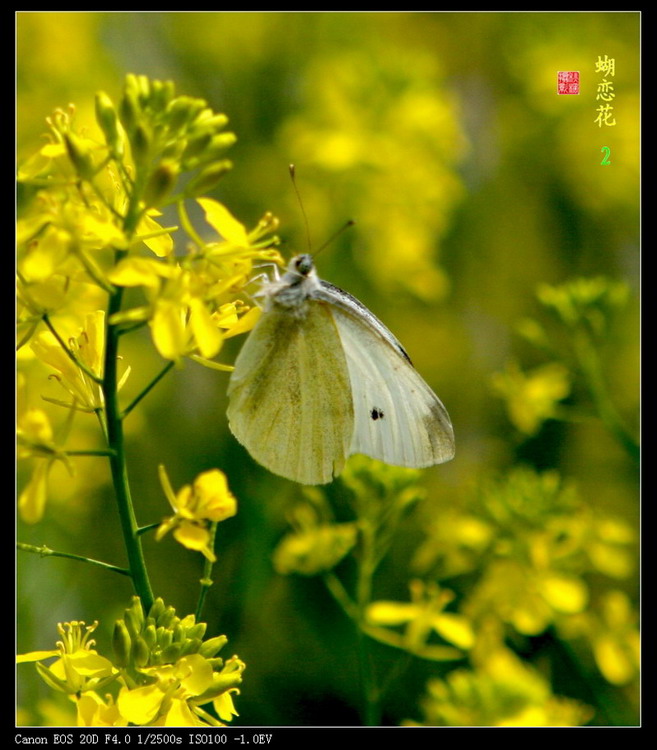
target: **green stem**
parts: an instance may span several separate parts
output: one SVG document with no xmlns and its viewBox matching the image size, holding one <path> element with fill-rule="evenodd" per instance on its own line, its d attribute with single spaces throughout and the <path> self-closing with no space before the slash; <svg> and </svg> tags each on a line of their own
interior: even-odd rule
<svg viewBox="0 0 657 750">
<path fill-rule="evenodd" d="M 136 593 L 140 598 L 145 612 L 151 609 L 154 599 L 147 571 L 130 492 L 124 446 L 123 428 L 117 390 L 118 380 L 117 364 L 118 360 L 119 334 L 115 325 L 108 324 L 107 330 L 103 388 L 105 403 L 108 443 L 113 453 L 109 458 L 113 484 L 117 502 L 121 526 L 128 557 L 130 573 Z M 107 321 L 121 309 L 122 289 L 118 288 L 109 298 Z"/>
<path fill-rule="evenodd" d="M 67 456 L 102 456 L 102 457 L 115 455 L 111 449 L 104 450 L 100 449 L 96 450 L 88 449 L 90 450 L 67 450 L 62 452 Z"/>
<path fill-rule="evenodd" d="M 347 616 L 355 622 L 358 620 L 358 612 L 356 606 L 345 589 L 342 583 L 334 573 L 330 571 L 323 574 L 323 578 L 328 590 Z"/>
<path fill-rule="evenodd" d="M 161 524 L 158 522 L 154 523 L 139 527 L 137 531 L 138 534 L 141 535 L 150 531 L 157 529 Z"/>
<path fill-rule="evenodd" d="M 197 604 L 195 615 L 197 622 L 201 621 L 204 604 L 207 594 L 213 583 L 211 576 L 214 563 L 206 558 L 204 565 L 203 576 L 200 582 L 201 587 Z M 217 523 L 213 522 L 210 526 L 210 533 L 211 537 L 209 543 L 209 548 L 213 551 L 216 533 Z"/>
<path fill-rule="evenodd" d="M 122 575 L 130 576 L 129 570 L 90 558 L 70 553 L 60 552 L 53 550 L 44 545 L 40 546 L 36 546 L 24 543 L 18 542 L 17 549 L 39 555 L 42 557 L 59 557 L 71 559 L 91 564 Z"/>
<path fill-rule="evenodd" d="M 174 362 L 170 361 L 162 370 L 142 391 L 126 408 L 123 412 L 122 418 L 125 418 L 151 390 L 174 366 Z"/>
<path fill-rule="evenodd" d="M 575 351 L 581 368 L 586 378 L 591 395 L 603 424 L 620 443 L 634 460 L 638 462 L 640 458 L 640 446 L 625 425 L 610 397 L 606 386 L 598 353 L 587 333 L 581 333 L 575 337 Z"/>
<path fill-rule="evenodd" d="M 376 566 L 375 557 L 375 533 L 370 524 L 366 522 L 361 530 L 362 546 L 358 569 L 358 575 L 356 596 L 357 610 L 357 625 L 359 644 L 359 658 L 364 697 L 364 726 L 378 726 L 380 722 L 380 694 L 376 686 L 376 680 L 372 661 L 371 644 L 364 630 L 366 623 L 366 610 L 371 600 L 371 591 L 373 574 Z"/>
</svg>

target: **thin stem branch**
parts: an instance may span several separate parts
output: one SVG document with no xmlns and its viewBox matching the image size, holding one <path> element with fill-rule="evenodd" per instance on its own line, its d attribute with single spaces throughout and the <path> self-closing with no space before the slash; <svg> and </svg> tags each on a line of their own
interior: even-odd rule
<svg viewBox="0 0 657 750">
<path fill-rule="evenodd" d="M 608 430 L 619 442 L 633 459 L 638 462 L 640 458 L 640 446 L 624 423 L 613 402 L 607 389 L 598 352 L 587 333 L 581 333 L 574 338 L 576 355 L 586 379 L 591 395 L 601 419 Z"/>
<path fill-rule="evenodd" d="M 58 557 L 71 559 L 91 564 L 121 575 L 130 576 L 131 574 L 129 570 L 114 565 L 90 558 L 75 554 L 57 551 L 51 549 L 44 545 L 40 546 L 36 546 L 24 543 L 18 542 L 17 549 L 34 554 L 38 554 L 42 557 Z"/>
<path fill-rule="evenodd" d="M 64 455 L 69 456 L 102 456 L 100 457 L 114 456 L 115 452 L 111 449 L 102 449 L 94 450 L 91 449 L 87 450 L 69 450 L 63 451 Z"/>
<path fill-rule="evenodd" d="M 204 565 L 203 576 L 200 581 L 201 586 L 195 614 L 195 618 L 198 623 L 201 619 L 205 601 L 207 594 L 214 583 L 211 577 L 214 563 L 206 557 Z M 210 535 L 209 548 L 213 551 L 216 537 L 217 522 L 210 524 Z"/>
<path fill-rule="evenodd" d="M 170 361 L 160 372 L 142 391 L 124 410 L 122 414 L 122 418 L 126 417 L 152 389 L 174 366 L 174 362 Z"/>
</svg>

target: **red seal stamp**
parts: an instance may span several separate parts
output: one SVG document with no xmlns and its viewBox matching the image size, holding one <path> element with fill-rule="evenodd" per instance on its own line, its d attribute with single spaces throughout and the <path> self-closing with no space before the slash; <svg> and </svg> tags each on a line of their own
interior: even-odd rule
<svg viewBox="0 0 657 750">
<path fill-rule="evenodd" d="M 579 71 L 558 71 L 558 79 L 557 94 L 579 94 Z"/>
</svg>

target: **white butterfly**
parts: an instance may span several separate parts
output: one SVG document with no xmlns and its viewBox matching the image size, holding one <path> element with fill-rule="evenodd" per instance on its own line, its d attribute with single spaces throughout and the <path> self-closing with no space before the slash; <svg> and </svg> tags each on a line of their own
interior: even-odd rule
<svg viewBox="0 0 657 750">
<path fill-rule="evenodd" d="M 310 254 L 294 256 L 282 278 L 264 284 L 261 294 L 266 298 L 263 313 L 239 353 L 230 379 L 228 417 L 231 431 L 256 460 L 272 472 L 304 484 L 324 484 L 340 473 L 348 456 L 358 452 L 394 465 L 419 468 L 446 462 L 454 457 L 454 436 L 450 419 L 440 400 L 413 367 L 406 352 L 387 328 L 354 297 L 318 277 Z"/>
</svg>

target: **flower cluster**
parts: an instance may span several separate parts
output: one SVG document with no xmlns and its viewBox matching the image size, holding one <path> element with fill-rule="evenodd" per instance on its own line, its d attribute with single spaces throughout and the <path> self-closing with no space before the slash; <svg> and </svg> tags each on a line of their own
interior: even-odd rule
<svg viewBox="0 0 657 750">
<path fill-rule="evenodd" d="M 19 167 L 18 265 L 19 360 L 29 381 L 43 377 L 39 362 L 62 387 L 65 397 L 43 397 L 70 413 L 95 413 L 106 435 L 106 390 L 120 390 L 131 371 L 124 363 L 118 378 L 111 380 L 119 358 L 116 349 L 117 337 L 148 326 L 157 353 L 173 364 L 185 357 L 212 368 L 228 371 L 232 367 L 213 361 L 227 338 L 247 331 L 255 324 L 260 310 L 244 302 L 255 262 L 278 263 L 276 220 L 269 212 L 250 231 L 220 202 L 203 196 L 232 166 L 223 156 L 236 137 L 225 130 L 227 117 L 212 111 L 203 100 L 176 95 L 172 84 L 129 74 L 118 106 L 102 91 L 96 98 L 96 130 L 78 125 L 74 106 L 56 111 L 48 120 L 49 141 Z M 21 516 L 30 523 L 41 519 L 48 490 L 48 473 L 55 456 L 70 465 L 66 445 L 72 430 L 55 430 L 57 441 L 52 438 L 52 412 L 21 407 L 24 456 L 44 455 L 44 446 L 50 445 L 47 458 L 34 462 L 34 474 L 21 496 Z M 179 225 L 162 226 L 163 212 L 175 208 L 188 240 L 177 249 L 173 239 Z M 199 234 L 188 217 L 186 201 L 191 198 L 201 209 L 208 228 Z"/>
<path fill-rule="evenodd" d="M 55 650 L 33 652 L 18 657 L 19 662 L 35 662 L 39 674 L 50 687 L 66 694 L 76 705 L 78 726 L 222 726 L 236 714 L 231 695 L 238 693 L 245 665 L 235 656 L 225 660 L 217 656 L 227 641 L 225 635 L 203 640 L 207 624 L 195 620 L 193 615 L 180 619 L 173 609 L 158 598 L 145 616 L 139 597 L 135 597 L 123 617 L 115 623 L 113 636 L 114 658 L 108 659 L 97 652 L 91 635 L 99 623 L 87 626 L 82 622 L 66 623 L 58 627 L 62 639 Z M 57 659 L 47 667 L 42 663 L 53 656 Z"/>
<path fill-rule="evenodd" d="M 129 74 L 117 105 L 102 91 L 95 98 L 95 128 L 78 124 L 74 106 L 56 110 L 48 120 L 48 142 L 20 166 L 17 281 L 20 378 L 18 417 L 20 457 L 30 460 L 30 471 L 19 499 L 20 518 L 29 523 L 41 521 L 55 482 L 53 464 L 61 461 L 74 476 L 74 456 L 107 457 L 130 567 L 122 568 L 82 556 L 24 544 L 21 549 L 65 556 L 130 576 L 138 596 L 114 629 L 114 659 L 99 655 L 90 636 L 96 626 L 73 621 L 59 628 L 62 638 L 55 651 L 26 654 L 20 661 L 36 661 L 39 673 L 52 689 L 65 693 L 76 703 L 78 725 L 148 725 L 207 726 L 230 720 L 235 713 L 232 701 L 245 666 L 236 656 L 224 661 L 216 655 L 228 639 L 223 636 L 203 641 L 206 626 L 191 615 L 182 619 L 153 595 L 140 536 L 157 525 L 138 527 L 128 480 L 124 435 L 124 420 L 166 373 L 185 358 L 228 372 L 231 366 L 213 361 L 227 338 L 250 330 L 260 311 L 244 301 L 255 263 L 279 263 L 275 219 L 269 212 L 249 231 L 223 204 L 205 196 L 232 167 L 224 152 L 236 141 L 224 114 L 214 113 L 204 100 L 176 95 L 173 84 Z M 158 539 L 171 530 L 178 542 L 205 555 L 208 566 L 215 561 L 213 546 L 216 523 L 236 514 L 236 503 L 220 470 L 205 472 L 175 495 L 162 468 L 162 484 L 175 513 L 159 527 Z M 167 362 L 126 405 L 118 397 L 136 361 L 123 359 L 119 343 L 140 330 L 149 331 L 155 351 Z M 206 228 L 198 232 L 187 213 L 189 202 L 205 220 Z M 202 581 L 198 612 L 211 581 L 208 574 Z M 27 393 L 39 390 L 40 406 L 31 405 Z M 56 392 L 44 392 L 44 369 Z M 93 441 L 88 440 L 89 415 L 95 417 Z M 173 242 L 180 225 L 187 237 Z M 49 667 L 42 662 L 49 657 L 57 657 Z"/>
</svg>

